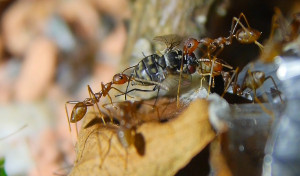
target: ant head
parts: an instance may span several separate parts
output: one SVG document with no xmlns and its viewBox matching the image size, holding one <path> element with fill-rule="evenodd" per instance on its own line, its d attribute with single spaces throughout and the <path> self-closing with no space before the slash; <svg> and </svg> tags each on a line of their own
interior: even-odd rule
<svg viewBox="0 0 300 176">
<path fill-rule="evenodd" d="M 111 81 L 115 84 L 123 84 L 127 82 L 128 82 L 129 79 L 127 75 L 122 73 L 119 73 L 115 75 L 114 74 L 113 81 Z"/>
<path fill-rule="evenodd" d="M 190 38 L 186 40 L 184 44 L 184 54 L 189 54 L 189 55 L 193 53 L 195 51 L 199 44 L 199 41 L 193 38 Z"/>
</svg>

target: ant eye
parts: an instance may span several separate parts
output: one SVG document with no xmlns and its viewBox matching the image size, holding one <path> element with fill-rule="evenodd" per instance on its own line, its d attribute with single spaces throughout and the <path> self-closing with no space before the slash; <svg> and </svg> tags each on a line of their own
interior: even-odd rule
<svg viewBox="0 0 300 176">
<path fill-rule="evenodd" d="M 188 46 L 190 48 L 193 46 L 192 43 L 189 43 Z"/>
</svg>

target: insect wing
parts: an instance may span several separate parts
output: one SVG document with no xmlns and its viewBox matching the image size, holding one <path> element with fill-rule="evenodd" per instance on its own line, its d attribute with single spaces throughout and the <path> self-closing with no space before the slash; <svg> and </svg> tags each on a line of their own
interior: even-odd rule
<svg viewBox="0 0 300 176">
<path fill-rule="evenodd" d="M 183 43 L 183 37 L 179 35 L 175 34 L 170 34 L 168 35 L 157 36 L 153 38 L 154 41 L 161 42 L 165 44 L 169 50 L 171 50 L 176 47 Z"/>
</svg>

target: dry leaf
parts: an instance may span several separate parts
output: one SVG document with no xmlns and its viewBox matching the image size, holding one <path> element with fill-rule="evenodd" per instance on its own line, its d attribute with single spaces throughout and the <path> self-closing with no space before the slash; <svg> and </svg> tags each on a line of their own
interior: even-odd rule
<svg viewBox="0 0 300 176">
<path fill-rule="evenodd" d="M 145 153 L 143 156 L 139 155 L 136 149 L 132 145 L 126 150 L 119 141 L 116 134 L 116 126 L 109 125 L 105 126 L 98 123 L 90 127 L 81 130 L 78 140 L 77 149 L 77 158 L 70 175 L 144 175 L 173 175 L 190 162 L 190 160 L 215 138 L 215 133 L 210 124 L 208 112 L 208 102 L 205 100 L 196 100 L 179 116 L 165 123 L 153 122 L 147 122 L 138 127 L 137 132 L 143 136 L 145 141 Z M 86 118 L 93 118 L 93 114 L 88 114 Z"/>
</svg>

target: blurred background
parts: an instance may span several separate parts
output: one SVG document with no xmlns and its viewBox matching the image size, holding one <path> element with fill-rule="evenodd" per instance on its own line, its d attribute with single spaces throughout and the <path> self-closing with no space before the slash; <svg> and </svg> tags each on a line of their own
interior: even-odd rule
<svg viewBox="0 0 300 176">
<path fill-rule="evenodd" d="M 8 175 L 48 175 L 59 174 L 66 175 L 72 166 L 75 156 L 74 145 L 77 137 L 69 131 L 65 110 L 65 102 L 71 100 L 77 100 L 81 101 L 88 97 L 87 84 L 96 92 L 100 91 L 101 82 L 109 82 L 114 74 L 127 67 L 135 64 L 145 56 L 162 49 L 151 41 L 153 37 L 172 33 L 199 38 L 204 36 L 214 38 L 229 35 L 232 17 L 244 13 L 252 27 L 262 32 L 262 36 L 259 41 L 262 42 L 269 37 L 272 16 L 274 12 L 274 7 L 279 7 L 286 17 L 290 17 L 292 13 L 300 11 L 300 2 L 295 0 L 282 1 L 278 0 L 248 0 L 244 1 L 234 0 L 165 0 L 161 1 L 153 0 L 148 1 L 144 0 L 43 0 L 1 0 L 0 5 L 0 137 L 0 158 L 5 158 L 5 169 Z M 242 45 L 234 42 L 219 56 L 233 66 L 238 66 L 242 67 L 259 56 L 259 48 L 254 45 Z"/>
</svg>

